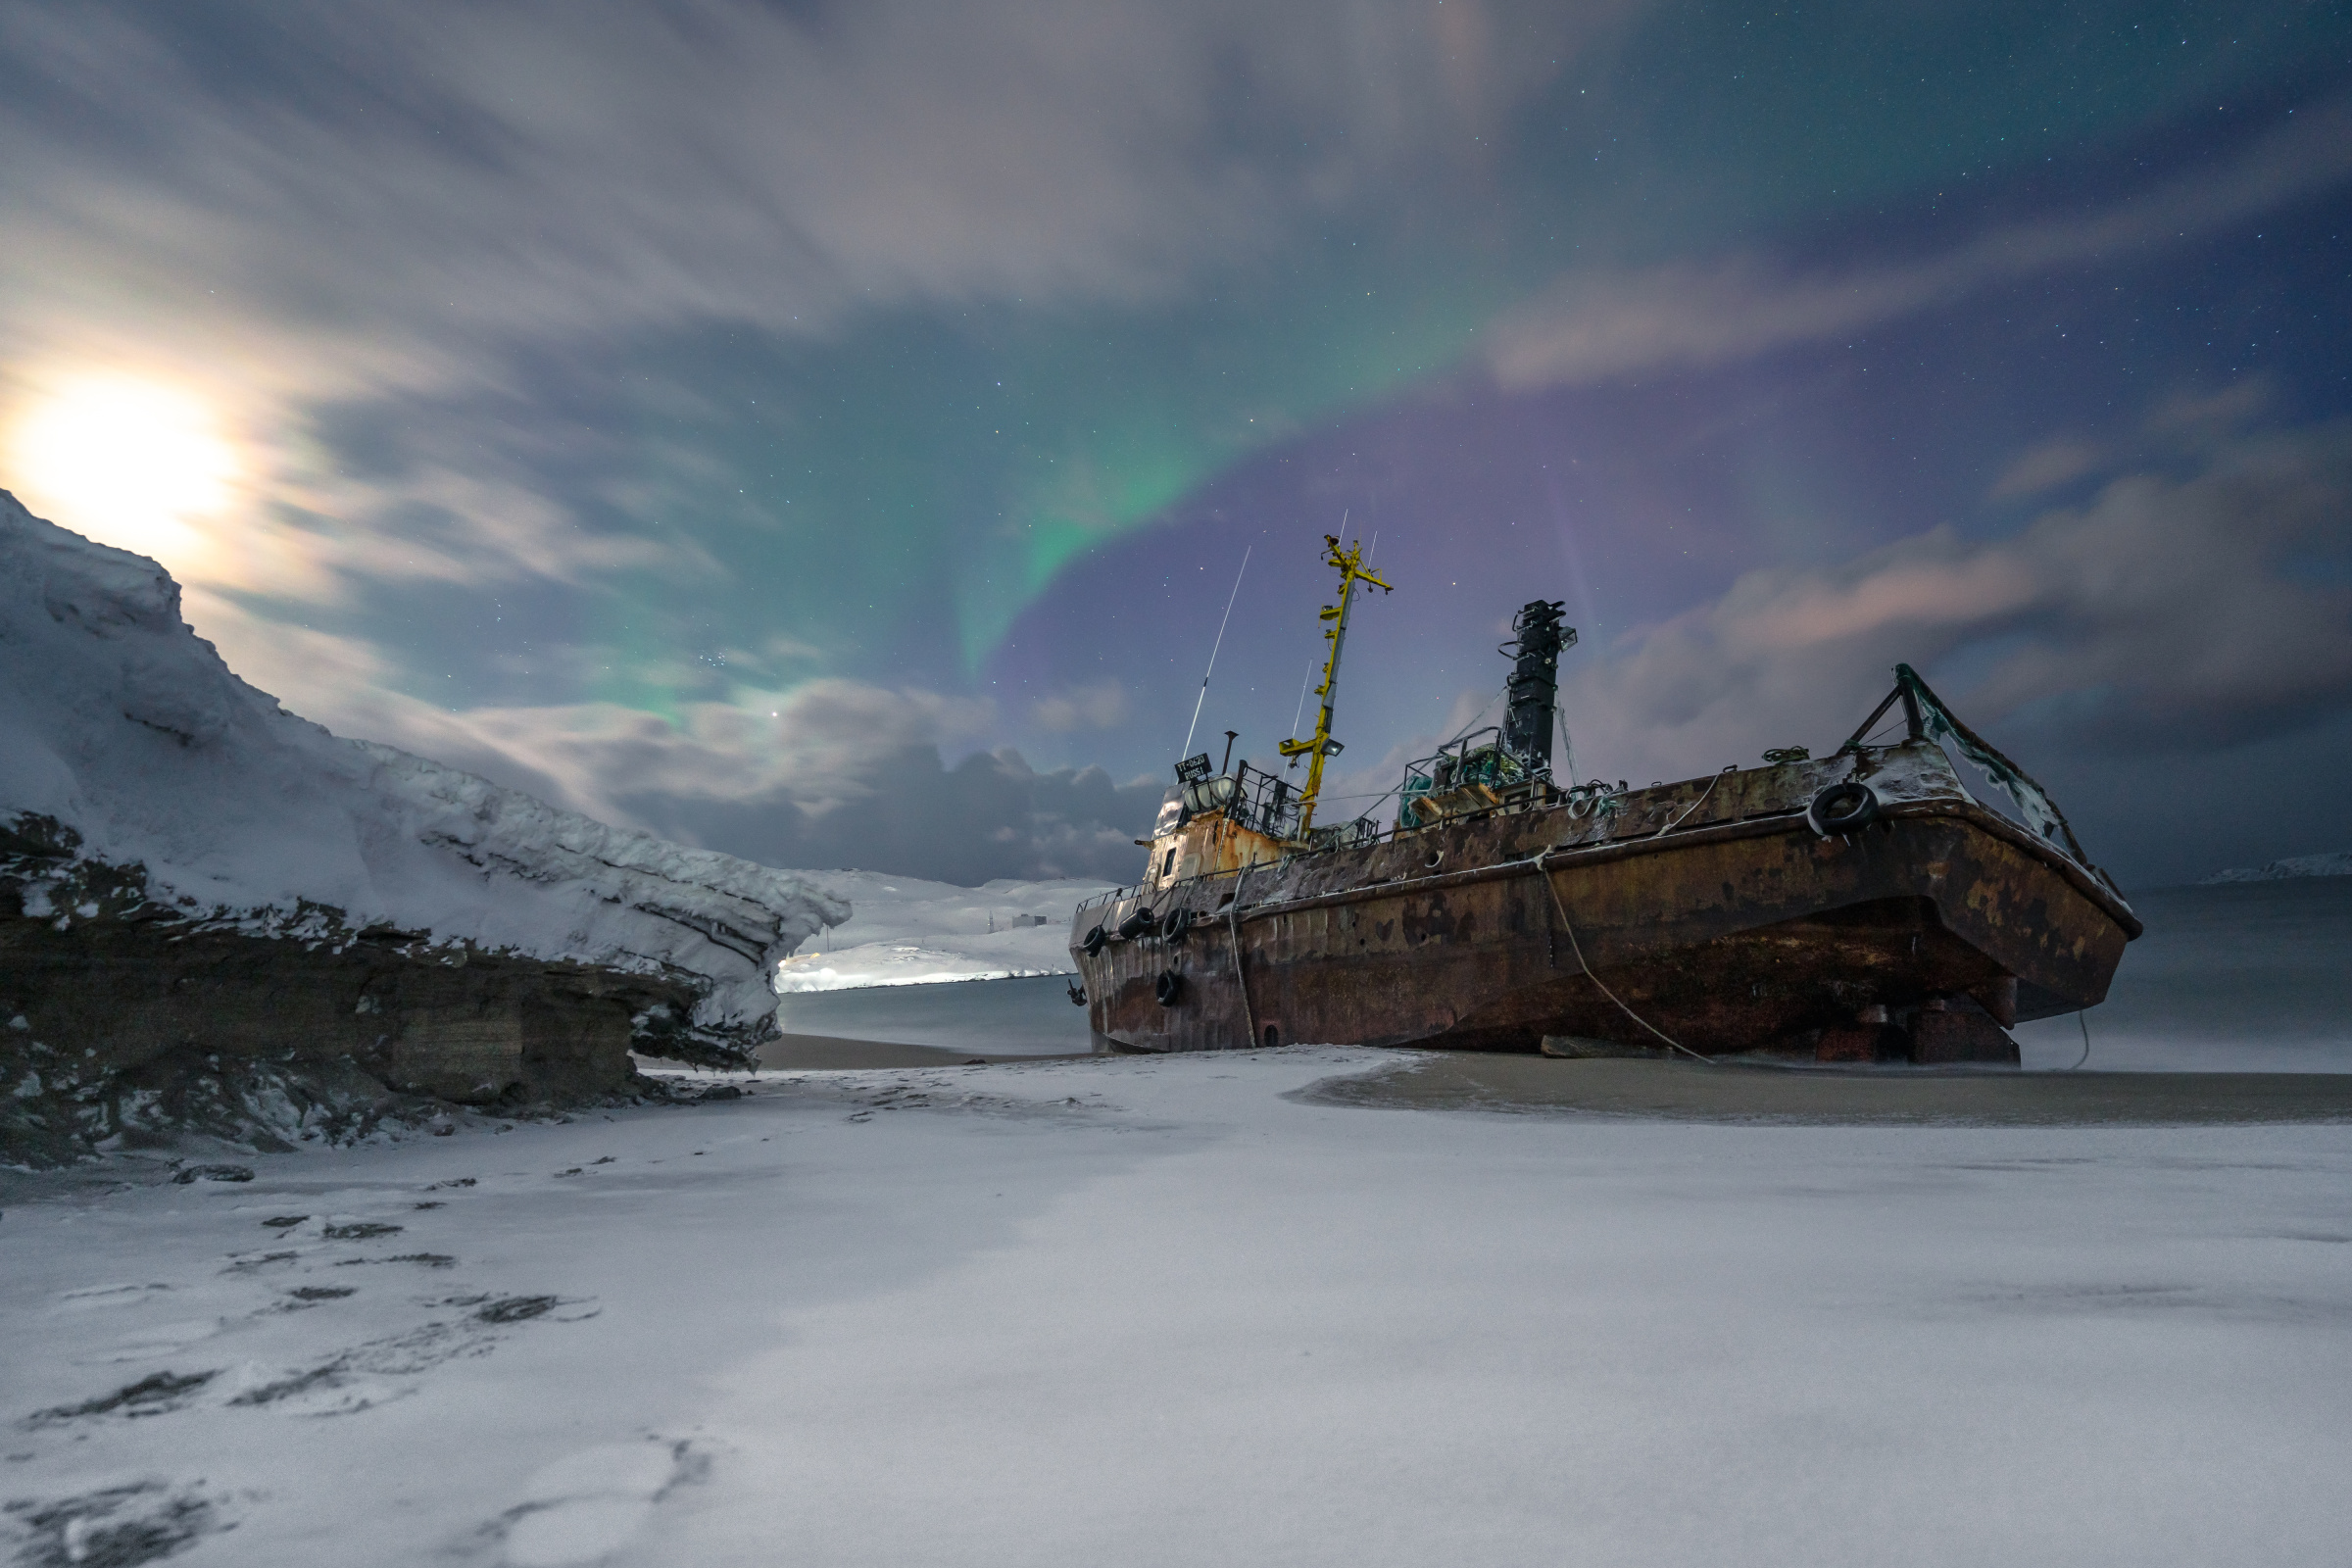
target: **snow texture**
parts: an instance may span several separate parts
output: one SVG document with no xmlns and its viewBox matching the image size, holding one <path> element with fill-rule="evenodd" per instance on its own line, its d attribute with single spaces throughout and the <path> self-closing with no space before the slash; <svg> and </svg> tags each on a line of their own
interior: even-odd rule
<svg viewBox="0 0 2352 1568">
<path fill-rule="evenodd" d="M 1075 972 L 1068 952 L 1071 916 L 1082 902 L 1112 889 L 1110 884 L 1067 879 L 1033 882 L 1000 879 L 972 888 L 866 871 L 806 872 L 809 880 L 853 906 L 855 914 L 808 944 L 810 951 L 783 962 L 774 985 L 782 996 L 848 989 L 1065 974 Z"/>
<path fill-rule="evenodd" d="M 2352 851 L 2283 858 L 2260 867 L 2226 869 L 2206 878 L 2201 885 L 2229 884 L 2310 877 L 2352 876 Z"/>
<path fill-rule="evenodd" d="M 2343 1562 L 2352 1528 L 2350 1143 L 2342 1126 L 1971 1128 L 1756 1127 L 1334 1106 L 1291 1092 L 1396 1055 L 1297 1047 L 1283 1052 L 742 1080 L 742 1098 L 380 1147 L 252 1158 L 255 1180 L 13 1200 L 0 1226 L 0 1556 L 69 1563 L 72 1544 L 169 1542 L 174 1568 L 451 1563 L 1191 1568 L 1195 1565 L 1847 1568 Z"/>
<path fill-rule="evenodd" d="M 0 491 L 0 824 L 28 814 L 53 818 L 78 833 L 83 858 L 145 868 L 149 899 L 196 918 L 264 935 L 306 937 L 375 926 L 429 934 L 429 940 L 646 972 L 681 970 L 711 982 L 694 1022 L 727 1028 L 770 1012 L 769 974 L 808 936 L 850 915 L 845 903 L 799 875 L 607 825 L 392 748 L 336 738 L 239 679 L 179 616 L 179 588 L 156 562 L 95 543 L 39 519 Z M 74 919 L 72 908 L 49 909 L 34 886 L 26 911 Z"/>
</svg>

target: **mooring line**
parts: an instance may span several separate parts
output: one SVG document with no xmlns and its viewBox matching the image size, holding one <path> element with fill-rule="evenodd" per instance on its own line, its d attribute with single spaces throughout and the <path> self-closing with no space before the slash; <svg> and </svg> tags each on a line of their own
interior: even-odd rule
<svg viewBox="0 0 2352 1568">
<path fill-rule="evenodd" d="M 1250 871 L 1256 862 L 1251 859 L 1241 868 L 1231 902 L 1228 906 L 1229 933 L 1232 943 L 1237 984 L 1245 1013 L 1246 1049 L 1255 1048 L 1259 1044 L 1250 1001 L 1244 964 L 1243 950 L 1238 938 L 1238 915 L 1243 891 Z"/>
<path fill-rule="evenodd" d="M 1668 822 L 1657 831 L 1651 838 L 1662 838 L 1670 831 L 1686 820 L 1709 798 L 1716 783 L 1727 772 L 1734 770 L 1727 768 L 1711 777 L 1701 796 L 1680 813 L 1670 813 Z"/>
<path fill-rule="evenodd" d="M 1544 861 L 1555 846 L 1540 853 L 1536 858 L 1536 867 L 1557 910 L 1583 973 L 1625 1014 L 1673 1049 L 1706 1064 L 1715 1065 L 1713 1059 L 1684 1046 L 1642 1018 L 1593 974 L 1583 955 L 1573 924 Z"/>
</svg>

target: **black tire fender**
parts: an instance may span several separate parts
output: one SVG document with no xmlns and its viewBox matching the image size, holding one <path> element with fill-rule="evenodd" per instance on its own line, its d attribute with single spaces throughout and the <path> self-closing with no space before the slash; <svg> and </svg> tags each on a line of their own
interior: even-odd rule
<svg viewBox="0 0 2352 1568">
<path fill-rule="evenodd" d="M 1154 986 L 1154 994 L 1158 1004 L 1164 1007 L 1175 1006 L 1181 1000 L 1185 990 L 1184 976 L 1172 969 L 1162 971 L 1157 977 Z"/>
<path fill-rule="evenodd" d="M 1118 937 L 1124 940 L 1132 940 L 1153 927 L 1154 919 L 1152 911 L 1147 906 L 1138 906 L 1116 927 Z"/>
<path fill-rule="evenodd" d="M 1881 816 L 1881 803 L 1875 791 L 1866 783 L 1850 779 L 1828 785 L 1815 794 L 1807 811 L 1807 822 L 1822 837 L 1851 834 L 1869 825 Z"/>
<path fill-rule="evenodd" d="M 1082 951 L 1089 956 L 1099 956 L 1107 943 L 1108 937 L 1102 926 L 1097 924 L 1087 931 L 1080 944 Z"/>
<path fill-rule="evenodd" d="M 1182 942 L 1194 924 L 1195 916 L 1190 907 L 1180 906 L 1169 911 L 1161 921 L 1159 931 L 1160 938 L 1164 943 L 1173 944 Z"/>
</svg>

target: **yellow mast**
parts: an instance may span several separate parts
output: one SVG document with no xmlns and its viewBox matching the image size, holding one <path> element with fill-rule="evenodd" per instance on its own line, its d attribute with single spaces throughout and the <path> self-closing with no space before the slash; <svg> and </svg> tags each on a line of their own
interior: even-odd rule
<svg viewBox="0 0 2352 1568">
<path fill-rule="evenodd" d="M 1360 542 L 1343 550 L 1338 537 L 1326 535 L 1326 562 L 1342 573 L 1338 606 L 1322 607 L 1320 617 L 1333 623 L 1324 635 L 1331 646 L 1319 691 L 1320 705 L 1316 728 L 1310 740 L 1286 740 L 1278 747 L 1282 756 L 1295 759 L 1301 754 L 1312 754 L 1307 782 L 1300 796 L 1298 835 L 1303 839 L 1311 825 L 1326 758 L 1341 748 L 1331 737 L 1337 679 L 1354 586 L 1359 580 L 1389 593 L 1391 586 L 1363 567 Z"/>
</svg>

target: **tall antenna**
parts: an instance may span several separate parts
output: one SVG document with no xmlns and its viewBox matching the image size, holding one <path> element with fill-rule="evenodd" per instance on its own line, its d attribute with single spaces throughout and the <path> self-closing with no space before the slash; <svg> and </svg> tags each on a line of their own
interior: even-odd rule
<svg viewBox="0 0 2352 1568">
<path fill-rule="evenodd" d="M 1190 748 L 1205 698 L 1217 654 L 1221 647 L 1222 635 L 1227 626 L 1250 557 L 1251 547 L 1246 547 L 1244 559 L 1217 633 L 1196 705 L 1196 710 L 1183 746 L 1178 754 L 1180 759 L 1190 757 Z"/>
<path fill-rule="evenodd" d="M 1325 536 L 1325 562 L 1340 572 L 1339 604 L 1322 608 L 1319 618 L 1333 623 L 1325 635 L 1331 649 L 1323 670 L 1318 724 L 1311 740 L 1284 740 L 1278 749 L 1287 759 L 1305 754 L 1311 758 L 1306 784 L 1299 797 L 1298 838 L 1307 838 L 1327 758 L 1342 749 L 1331 733 L 1338 676 L 1355 586 L 1359 581 L 1389 592 L 1391 586 L 1365 568 L 1361 544 L 1343 548 L 1339 536 Z"/>
<path fill-rule="evenodd" d="M 1290 735 L 1296 738 L 1303 712 L 1303 706 L 1306 695 L 1312 687 L 1319 662 L 1311 659 L 1302 682 Z M 1368 569 L 1372 554 L 1377 552 L 1377 530 L 1373 537 L 1371 548 L 1366 555 L 1366 565 Z M 1298 754 L 1294 752 L 1287 766 L 1296 767 Z M 1343 533 L 1349 514 L 1348 508 L 1343 511 Z"/>
</svg>

